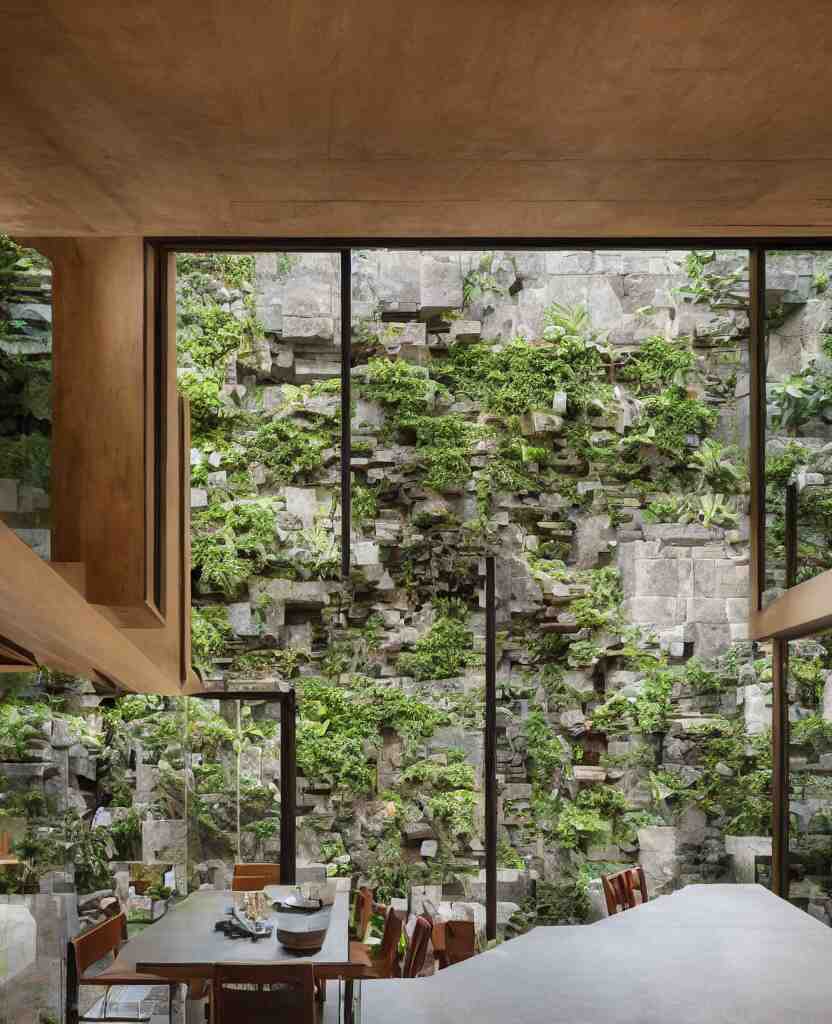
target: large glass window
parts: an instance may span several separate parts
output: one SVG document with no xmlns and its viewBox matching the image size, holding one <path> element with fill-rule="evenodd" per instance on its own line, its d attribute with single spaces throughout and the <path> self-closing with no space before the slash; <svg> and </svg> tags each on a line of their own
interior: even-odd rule
<svg viewBox="0 0 832 1024">
<path fill-rule="evenodd" d="M 832 687 L 828 681 L 832 676 L 832 634 L 827 632 L 789 642 L 788 647 L 787 693 L 789 706 L 789 768 L 788 899 L 828 925 L 832 923 L 832 781 Z"/>
<path fill-rule="evenodd" d="M 23 248 L 5 236 L 0 236 L 0 518 L 44 559 L 50 558 L 50 476 L 52 395 L 51 338 L 52 299 L 50 266 L 48 261 L 34 250 Z"/>
<path fill-rule="evenodd" d="M 830 498 L 832 483 L 832 458 L 829 448 L 832 437 L 832 349 L 828 332 L 830 308 L 829 275 L 832 259 L 827 251 L 769 251 L 766 255 L 766 444 L 766 569 L 764 605 L 789 588 L 832 568 Z"/>
</svg>

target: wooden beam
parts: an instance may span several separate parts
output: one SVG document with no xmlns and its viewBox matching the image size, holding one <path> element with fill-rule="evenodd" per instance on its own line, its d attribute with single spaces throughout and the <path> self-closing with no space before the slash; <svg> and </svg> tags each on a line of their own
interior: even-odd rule
<svg viewBox="0 0 832 1024">
<path fill-rule="evenodd" d="M 832 570 L 828 570 L 783 592 L 764 609 L 755 612 L 752 605 L 749 626 L 749 637 L 755 641 L 773 637 L 794 638 L 811 634 L 832 627 Z"/>
<path fill-rule="evenodd" d="M 13 639 L 14 644 L 32 653 L 39 663 L 91 678 L 100 673 L 113 680 L 121 688 L 132 691 L 177 694 L 181 692 L 178 672 L 166 672 L 119 629 L 98 609 L 89 603 L 63 576 L 35 554 L 10 528 L 0 522 L 0 624 L 0 634 Z"/>
<path fill-rule="evenodd" d="M 0 672 L 17 672 L 37 668 L 37 661 L 31 653 L 4 637 L 0 636 Z"/>
</svg>

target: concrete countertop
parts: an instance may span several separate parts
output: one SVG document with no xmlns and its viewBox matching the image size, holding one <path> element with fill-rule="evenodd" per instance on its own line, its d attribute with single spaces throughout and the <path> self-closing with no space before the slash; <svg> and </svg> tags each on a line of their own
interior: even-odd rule
<svg viewBox="0 0 832 1024">
<path fill-rule="evenodd" d="M 466 1019 L 481 1024 L 784 1024 L 827 1024 L 832 1018 L 832 930 L 757 885 L 697 885 L 589 926 L 541 927 L 470 960 L 423 979 L 363 982 L 361 1024 L 458 1024 Z"/>
</svg>

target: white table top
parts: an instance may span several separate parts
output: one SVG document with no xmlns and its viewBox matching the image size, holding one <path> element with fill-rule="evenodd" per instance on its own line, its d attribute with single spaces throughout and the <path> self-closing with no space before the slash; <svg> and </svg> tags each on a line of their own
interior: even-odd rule
<svg viewBox="0 0 832 1024">
<path fill-rule="evenodd" d="M 832 930 L 757 885 L 698 885 L 588 926 L 540 927 L 493 950 L 424 979 L 363 982 L 361 1024 L 456 1024 L 466 1020 L 484 1024 L 786 1024 L 828 1024 L 832 1019 Z"/>
</svg>

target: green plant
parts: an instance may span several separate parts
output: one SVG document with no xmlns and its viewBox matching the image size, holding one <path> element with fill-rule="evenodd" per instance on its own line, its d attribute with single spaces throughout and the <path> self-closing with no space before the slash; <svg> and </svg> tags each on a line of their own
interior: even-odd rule
<svg viewBox="0 0 832 1024">
<path fill-rule="evenodd" d="M 716 420 L 716 412 L 699 399 L 690 397 L 682 388 L 670 387 L 659 393 L 648 397 L 642 403 L 641 416 L 635 428 L 626 438 L 628 444 L 638 443 L 652 445 L 662 452 L 679 459 L 685 455 L 690 437 L 705 434 L 712 428 Z"/>
<path fill-rule="evenodd" d="M 476 664 L 477 658 L 472 651 L 473 638 L 464 620 L 466 616 L 463 609 L 457 605 L 446 605 L 438 609 L 439 613 L 429 631 L 415 643 L 412 653 L 402 653 L 399 658 L 399 668 L 403 675 L 410 675 L 420 680 L 449 678 L 457 674 L 467 665 Z"/>
<path fill-rule="evenodd" d="M 192 656 L 195 664 L 204 668 L 210 667 L 214 660 L 223 653 L 226 645 L 233 635 L 225 605 L 202 606 L 193 606 L 191 610 L 191 634 Z"/>
<path fill-rule="evenodd" d="M 747 270 L 744 264 L 739 264 L 730 269 L 722 269 L 719 262 L 724 258 L 723 254 L 715 250 L 693 250 L 685 257 L 684 268 L 688 276 L 688 283 L 678 288 L 677 292 L 685 301 L 707 304 L 712 307 L 725 306 L 742 306 L 747 300 L 740 287 L 747 277 Z"/>
<path fill-rule="evenodd" d="M 487 292 L 499 295 L 504 293 L 504 289 L 500 285 L 493 271 L 494 253 L 483 253 L 477 266 L 467 272 L 463 280 L 463 305 L 467 306 Z"/>
<path fill-rule="evenodd" d="M 55 864 L 72 863 L 75 867 L 75 884 L 80 892 L 89 892 L 113 884 L 109 863 L 115 856 L 115 846 L 108 830 L 103 827 L 88 825 L 75 810 L 68 810 L 64 814 L 59 826 L 51 837 L 41 862 L 41 866 L 47 866 L 46 861 Z"/>
<path fill-rule="evenodd" d="M 351 515 L 354 526 L 360 528 L 373 523 L 378 514 L 378 493 L 376 489 L 357 483 L 353 485 L 351 499 Z"/>
<path fill-rule="evenodd" d="M 131 808 L 127 814 L 114 820 L 109 827 L 109 831 L 114 847 L 113 855 L 118 859 L 125 860 L 132 860 L 137 859 L 141 841 L 141 820 L 135 809 Z"/>
<path fill-rule="evenodd" d="M 50 719 L 52 712 L 48 704 L 38 701 L 34 702 L 14 699 L 8 699 L 0 704 L 0 760 L 13 761 L 24 761 L 29 751 L 31 741 L 43 737 L 42 728 Z"/>
<path fill-rule="evenodd" d="M 504 837 L 498 842 L 497 853 L 497 862 L 498 868 L 514 869 L 522 871 L 526 869 L 526 862 L 516 849 Z"/>
<path fill-rule="evenodd" d="M 149 886 L 145 891 L 145 895 L 151 899 L 164 901 L 169 899 L 173 895 L 173 890 L 169 887 L 157 882 Z"/>
<path fill-rule="evenodd" d="M 408 896 L 413 878 L 413 868 L 402 859 L 398 834 L 382 838 L 376 847 L 367 875 L 369 883 L 373 889 L 376 900 L 383 903 L 395 898 L 404 898 Z"/>
<path fill-rule="evenodd" d="M 672 342 L 660 336 L 653 336 L 642 341 L 636 351 L 632 353 L 620 371 L 620 379 L 637 382 L 640 392 L 653 392 L 671 385 L 680 388 L 684 388 L 695 365 L 694 354 L 686 341 Z"/>
<path fill-rule="evenodd" d="M 436 793 L 428 798 L 427 805 L 432 818 L 441 822 L 453 838 L 463 835 L 472 835 L 474 831 L 474 816 L 478 801 L 477 794 L 468 790 L 452 790 L 454 791 Z"/>
<path fill-rule="evenodd" d="M 610 833 L 610 826 L 596 809 L 565 800 L 561 804 L 555 828 L 555 835 L 560 845 L 566 849 L 575 849 L 580 846 L 584 847 L 601 843 L 609 839 Z"/>
<path fill-rule="evenodd" d="M 203 512 L 192 517 L 192 564 L 206 588 L 220 591 L 229 596 L 236 592 L 245 579 L 269 565 L 274 558 L 276 539 L 274 502 L 269 497 L 254 500 L 212 505 Z M 208 638 L 201 635 L 200 640 Z"/>
<path fill-rule="evenodd" d="M 402 782 L 406 783 L 427 784 L 437 789 L 448 790 L 466 789 L 473 790 L 475 786 L 474 768 L 466 762 L 464 752 L 448 751 L 446 764 L 428 760 L 418 761 L 402 772 Z"/>
<path fill-rule="evenodd" d="M 775 406 L 773 423 L 776 428 L 790 428 L 796 431 L 809 420 L 821 418 L 828 422 L 832 415 L 832 375 L 817 368 L 814 360 L 808 367 L 800 372 L 786 376 L 783 380 L 772 385 L 769 390 L 769 396 Z"/>
<path fill-rule="evenodd" d="M 568 743 L 556 735 L 540 709 L 530 711 L 522 726 L 528 754 L 531 760 L 530 775 L 534 787 L 545 790 L 550 789 L 556 771 L 565 769 L 571 762 L 571 751 Z"/>
<path fill-rule="evenodd" d="M 588 920 L 591 910 L 587 880 L 583 875 L 579 874 L 575 877 L 557 882 L 539 882 L 537 886 L 536 900 L 537 908 L 537 923 L 544 925 L 583 924 Z"/>
<path fill-rule="evenodd" d="M 702 524 L 707 527 L 715 526 L 730 527 L 736 526 L 738 522 L 738 514 L 732 503 L 723 494 L 705 493 L 699 499 L 699 505 L 696 516 Z"/>
<path fill-rule="evenodd" d="M 792 743 L 801 746 L 808 746 L 816 755 L 829 750 L 832 746 L 832 723 L 827 721 L 820 714 L 811 714 L 793 723 L 790 728 L 790 738 Z"/>
<path fill-rule="evenodd" d="M 728 493 L 735 492 L 739 483 L 743 478 L 743 470 L 731 460 L 737 456 L 736 448 L 726 447 L 720 442 L 710 438 L 705 438 L 698 449 L 691 456 L 689 467 L 697 472 L 700 479 L 699 486 L 700 490 L 708 489 Z"/>
</svg>

